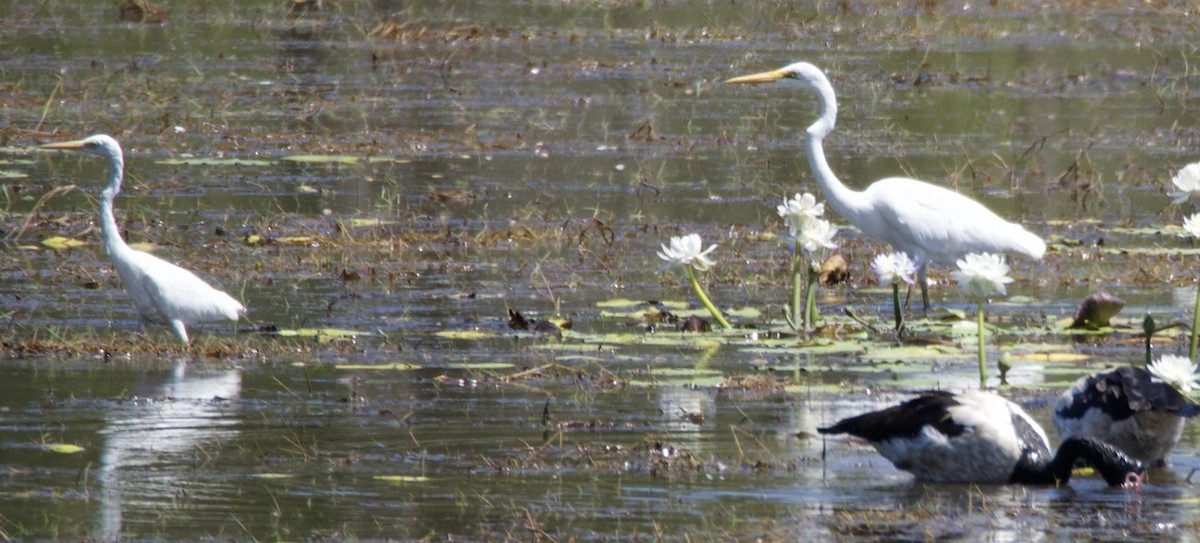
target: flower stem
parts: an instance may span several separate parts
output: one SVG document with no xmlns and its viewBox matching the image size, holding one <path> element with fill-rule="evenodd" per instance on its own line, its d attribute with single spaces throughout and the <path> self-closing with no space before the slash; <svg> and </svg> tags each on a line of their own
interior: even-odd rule
<svg viewBox="0 0 1200 543">
<path fill-rule="evenodd" d="M 788 322 L 793 329 L 798 331 L 806 327 L 807 322 L 803 321 L 804 314 L 801 308 L 802 296 L 801 271 L 800 269 L 802 260 L 801 253 L 802 248 L 799 242 L 795 242 L 794 247 L 792 265 L 792 270 L 793 274 L 791 298 L 789 306 Z"/>
<path fill-rule="evenodd" d="M 713 304 L 704 291 L 701 286 L 696 275 L 695 271 L 691 266 L 687 266 L 688 276 L 690 283 L 701 302 L 710 313 L 714 319 L 725 329 L 732 329 L 733 327 L 725 318 L 717 307 Z"/>
<path fill-rule="evenodd" d="M 816 306 L 815 302 L 816 292 L 818 285 L 817 280 L 819 276 L 819 272 L 815 271 L 810 267 L 807 275 L 805 305 L 804 303 L 805 325 L 806 330 L 815 326 L 816 314 Z"/>
<path fill-rule="evenodd" d="M 898 332 L 901 328 L 903 323 L 903 316 L 901 310 L 899 298 L 899 284 L 893 280 L 892 288 L 893 286 L 893 298 L 894 312 L 895 328 Z"/>
<path fill-rule="evenodd" d="M 1198 329 L 1200 329 L 1200 284 L 1198 284 L 1196 300 L 1194 308 L 1193 315 L 1189 348 L 1189 359 L 1195 361 L 1197 355 L 1198 339 Z"/>
<path fill-rule="evenodd" d="M 980 386 L 982 389 L 986 384 L 986 354 L 984 340 L 984 299 L 978 300 L 977 321 L 977 333 Z"/>
</svg>

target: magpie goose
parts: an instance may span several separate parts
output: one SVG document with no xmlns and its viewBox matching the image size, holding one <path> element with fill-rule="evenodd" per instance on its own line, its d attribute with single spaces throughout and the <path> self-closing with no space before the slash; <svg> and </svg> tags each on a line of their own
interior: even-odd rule
<svg viewBox="0 0 1200 543">
<path fill-rule="evenodd" d="M 830 427 L 817 429 L 821 434 L 849 434 L 866 440 L 899 469 L 910 472 L 919 480 L 933 482 L 1045 484 L 1068 483 L 1075 461 L 1082 460 L 1096 469 L 1109 485 L 1137 484 L 1145 467 L 1112 446 L 1092 438 L 1073 438 L 1065 440 L 1052 458 L 1047 436 L 1039 425 L 1019 406 L 993 393 L 974 391 L 959 393 L 932 391 L 895 406 L 845 419 Z"/>
</svg>

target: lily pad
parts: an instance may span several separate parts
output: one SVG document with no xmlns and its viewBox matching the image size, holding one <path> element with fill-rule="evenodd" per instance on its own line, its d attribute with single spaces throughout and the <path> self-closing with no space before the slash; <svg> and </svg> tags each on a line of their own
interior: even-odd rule
<svg viewBox="0 0 1200 543">
<path fill-rule="evenodd" d="M 436 336 L 449 339 L 475 340 L 490 339 L 498 337 L 496 333 L 480 330 L 440 330 L 434 333 Z"/>
<path fill-rule="evenodd" d="M 381 219 L 379 218 L 365 218 L 357 217 L 349 220 L 346 224 L 351 227 L 357 228 L 366 227 L 375 227 L 396 224 L 397 221 Z"/>
<path fill-rule="evenodd" d="M 278 243 L 297 245 L 305 245 L 316 241 L 316 238 L 312 236 L 282 236 L 273 240 Z"/>
<path fill-rule="evenodd" d="M 283 160 L 302 163 L 349 164 L 355 164 L 359 161 L 359 157 L 342 155 L 293 155 L 291 156 L 283 157 Z"/>
<path fill-rule="evenodd" d="M 231 158 L 192 157 L 186 158 L 176 158 L 160 160 L 156 161 L 157 164 L 168 165 L 189 165 L 212 166 L 270 166 L 273 162 L 259 159 Z"/>
<path fill-rule="evenodd" d="M 382 371 L 386 370 L 405 371 L 421 369 L 421 366 L 407 363 L 394 363 L 390 364 L 340 364 L 333 366 L 337 369 L 342 370 L 373 370 Z"/>
<path fill-rule="evenodd" d="M 614 298 L 616 299 L 603 300 L 596 302 L 596 306 L 602 308 L 629 308 L 647 305 L 647 302 L 643 300 L 636 300 L 625 298 Z"/>
<path fill-rule="evenodd" d="M 0 179 L 16 179 L 29 177 L 27 173 L 21 171 L 11 170 L 0 170 Z"/>
<path fill-rule="evenodd" d="M 275 334 L 279 336 L 288 337 L 346 337 L 369 336 L 373 333 L 354 330 L 330 328 L 306 328 L 304 329 L 288 329 L 278 330 Z"/>
<path fill-rule="evenodd" d="M 263 479 L 286 479 L 295 477 L 291 474 L 275 473 L 260 473 L 258 474 L 253 474 L 252 477 Z"/>
<path fill-rule="evenodd" d="M 52 236 L 41 241 L 42 245 L 55 250 L 63 250 L 81 246 L 86 244 L 83 241 L 76 239 L 59 236 Z"/>
<path fill-rule="evenodd" d="M 376 475 L 372 477 L 375 480 L 399 484 L 404 483 L 428 482 L 432 480 L 428 477 L 424 476 L 402 475 Z"/>
<path fill-rule="evenodd" d="M 87 449 L 78 445 L 63 443 L 46 443 L 42 446 L 48 451 L 63 454 L 74 454 L 82 452 Z"/>
</svg>

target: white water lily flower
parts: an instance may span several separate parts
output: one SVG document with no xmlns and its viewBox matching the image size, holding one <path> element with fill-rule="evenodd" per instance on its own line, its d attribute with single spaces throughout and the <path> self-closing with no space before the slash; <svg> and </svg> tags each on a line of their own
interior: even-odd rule
<svg viewBox="0 0 1200 543">
<path fill-rule="evenodd" d="M 1200 213 L 1197 213 L 1187 218 L 1183 222 L 1183 228 L 1193 236 L 1193 237 L 1200 238 Z"/>
<path fill-rule="evenodd" d="M 832 240 L 839 229 L 827 220 L 811 218 L 796 238 L 804 249 L 811 253 L 823 248 L 833 249 L 838 247 Z"/>
<path fill-rule="evenodd" d="M 668 262 L 659 271 L 660 273 L 668 269 L 679 266 L 690 266 L 699 271 L 703 271 L 713 266 L 714 262 L 708 259 L 707 255 L 716 248 L 716 244 L 712 244 L 706 249 L 702 250 L 703 245 L 699 235 L 694 233 L 679 237 L 671 237 L 669 248 L 665 243 L 661 245 L 662 250 L 657 252 L 658 257 Z"/>
<path fill-rule="evenodd" d="M 1173 204 L 1181 204 L 1185 203 L 1190 199 L 1200 200 L 1200 161 L 1183 167 L 1172 179 L 1173 185 L 1180 191 L 1168 193 L 1173 198 Z"/>
<path fill-rule="evenodd" d="M 789 230 L 794 237 L 804 230 L 812 220 L 821 217 L 824 212 L 824 204 L 818 204 L 814 195 L 806 192 L 804 195 L 796 194 L 794 198 L 785 200 L 784 204 L 777 206 L 777 212 L 784 220 Z"/>
<path fill-rule="evenodd" d="M 1196 372 L 1196 364 L 1186 357 L 1173 355 L 1164 355 L 1149 365 L 1147 369 L 1153 376 L 1183 393 L 1188 393 L 1196 389 L 1200 389 Z"/>
<path fill-rule="evenodd" d="M 903 282 L 910 285 L 914 284 L 915 265 L 905 252 L 895 252 L 888 254 L 880 254 L 875 257 L 872 263 L 872 269 L 877 276 L 880 284 L 896 284 Z"/>
<path fill-rule="evenodd" d="M 973 297 L 983 298 L 995 294 L 1006 295 L 1006 285 L 1014 280 L 1007 275 L 1011 268 L 1005 263 L 1003 255 L 988 253 L 972 253 L 957 261 L 959 270 L 951 273 L 962 289 Z"/>
</svg>

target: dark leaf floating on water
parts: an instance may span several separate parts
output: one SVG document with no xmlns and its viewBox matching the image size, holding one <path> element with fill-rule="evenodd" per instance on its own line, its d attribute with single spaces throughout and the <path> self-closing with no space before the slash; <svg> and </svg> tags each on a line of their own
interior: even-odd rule
<svg viewBox="0 0 1200 543">
<path fill-rule="evenodd" d="M 690 316 L 681 320 L 679 327 L 679 331 L 684 332 L 712 332 L 712 325 L 706 320 L 697 316 Z"/>
<path fill-rule="evenodd" d="M 673 325 L 679 323 L 679 318 L 674 314 L 664 310 L 653 313 L 646 313 L 644 319 L 650 326 L 661 324 Z"/>
<path fill-rule="evenodd" d="M 529 330 L 529 323 L 520 312 L 509 307 L 507 310 L 509 318 L 508 325 L 511 329 L 518 330 Z"/>
<path fill-rule="evenodd" d="M 1125 304 L 1124 300 L 1118 298 L 1103 291 L 1098 291 L 1087 296 L 1078 306 L 1074 316 L 1074 320 L 1068 328 L 1073 329 L 1083 329 L 1094 330 L 1110 326 L 1110 319 L 1121 311 Z"/>
<path fill-rule="evenodd" d="M 536 320 L 534 323 L 531 331 L 535 334 L 540 334 L 551 335 L 560 341 L 562 338 L 561 328 L 557 325 L 549 321 L 543 320 Z"/>
<path fill-rule="evenodd" d="M 526 330 L 536 334 L 541 334 L 550 335 L 560 340 L 562 339 L 562 329 L 555 323 L 545 320 L 528 320 L 518 311 L 511 308 L 507 309 L 509 318 L 508 325 L 511 329 L 518 330 Z M 563 325 L 569 329 L 570 327 L 570 320 Z"/>
<path fill-rule="evenodd" d="M 160 23 L 166 20 L 168 12 L 166 8 L 152 4 L 145 0 L 130 0 L 118 6 L 118 19 L 125 22 L 153 24 Z"/>
</svg>

